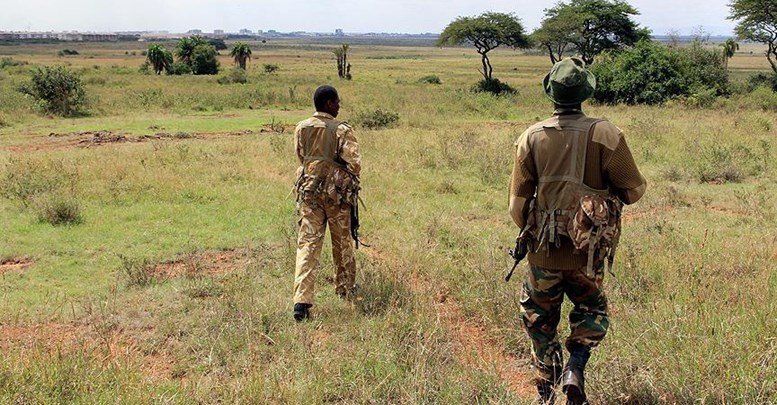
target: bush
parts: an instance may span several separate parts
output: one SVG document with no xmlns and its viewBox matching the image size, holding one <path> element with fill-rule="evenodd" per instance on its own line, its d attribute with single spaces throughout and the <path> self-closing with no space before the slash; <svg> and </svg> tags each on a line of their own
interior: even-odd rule
<svg viewBox="0 0 777 405">
<path fill-rule="evenodd" d="M 191 58 L 191 70 L 193 74 L 200 75 L 213 75 L 218 73 L 219 65 L 217 58 L 217 51 L 211 44 L 203 44 L 201 45 L 197 45 L 194 49 Z"/>
<path fill-rule="evenodd" d="M 751 92 L 760 87 L 767 87 L 772 89 L 772 91 L 777 92 L 777 73 L 765 74 L 767 73 L 759 73 L 752 76 L 748 79 L 748 90 Z"/>
<path fill-rule="evenodd" d="M 355 120 L 360 126 L 370 129 L 380 129 L 394 126 L 399 121 L 399 114 L 378 109 L 371 112 L 365 112 L 358 114 Z"/>
<path fill-rule="evenodd" d="M 68 225 L 79 224 L 82 220 L 80 206 L 77 200 L 73 198 L 67 198 L 56 195 L 48 195 L 37 202 L 38 218 L 41 222 L 46 222 L 53 225 Z"/>
<path fill-rule="evenodd" d="M 58 52 L 58 56 L 64 56 L 79 55 L 79 53 L 77 50 L 71 49 L 63 49 Z"/>
<path fill-rule="evenodd" d="M 749 104 L 764 111 L 772 111 L 777 112 L 777 92 L 771 90 L 765 87 L 758 87 L 749 94 L 747 98 Z"/>
<path fill-rule="evenodd" d="M 26 65 L 29 63 L 25 61 L 19 61 L 15 60 L 10 57 L 2 57 L 4 58 L 0 58 L 0 69 L 2 69 L 6 67 L 10 67 Z"/>
<path fill-rule="evenodd" d="M 33 71 L 32 81 L 19 87 L 19 91 L 34 98 L 42 110 L 64 116 L 70 116 L 79 111 L 86 103 L 86 94 L 79 76 L 62 66 L 52 67 L 44 66 Z"/>
<path fill-rule="evenodd" d="M 228 74 L 217 79 L 218 84 L 232 84 L 236 83 L 243 84 L 247 83 L 247 75 L 244 69 L 237 67 L 235 67 L 230 70 Z"/>
<path fill-rule="evenodd" d="M 128 287 L 134 287 L 132 286 L 142 287 L 150 284 L 153 280 L 154 265 L 147 259 L 134 259 L 119 255 L 121 262 L 120 270 L 125 279 L 125 282 Z"/>
<path fill-rule="evenodd" d="M 659 104 L 671 99 L 692 96 L 691 104 L 702 106 L 711 105 L 710 98 L 728 94 L 728 77 L 723 65 L 722 56 L 717 52 L 703 48 L 701 43 L 697 42 L 686 48 L 673 48 L 649 41 L 641 41 L 635 47 L 619 53 L 607 52 L 601 55 L 591 70 L 597 78 L 597 88 L 592 99 L 602 103 L 615 104 Z"/>
<path fill-rule="evenodd" d="M 182 75 L 193 74 L 192 69 L 188 64 L 182 63 L 173 63 L 167 73 L 169 75 Z"/>
<path fill-rule="evenodd" d="M 210 38 L 209 40 L 208 38 L 208 43 L 214 47 L 217 51 L 220 50 L 224 50 L 228 49 L 227 45 L 223 39 L 215 38 Z"/>
<path fill-rule="evenodd" d="M 506 83 L 501 82 L 499 79 L 493 78 L 490 80 L 484 79 L 480 81 L 473 87 L 473 91 L 478 92 L 487 92 L 491 93 L 495 95 L 512 95 L 517 94 L 517 90 L 513 88 Z"/>
<path fill-rule="evenodd" d="M 279 70 L 280 68 L 278 65 L 274 64 L 264 64 L 263 66 L 264 72 L 268 74 L 272 74 Z"/>
<path fill-rule="evenodd" d="M 442 83 L 440 79 L 437 75 L 428 75 L 423 77 L 418 81 L 422 83 L 433 84 L 440 84 Z"/>
</svg>

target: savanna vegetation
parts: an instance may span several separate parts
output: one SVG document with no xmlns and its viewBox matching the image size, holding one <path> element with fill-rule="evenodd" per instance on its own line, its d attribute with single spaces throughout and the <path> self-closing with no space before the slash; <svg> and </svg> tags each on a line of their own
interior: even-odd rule
<svg viewBox="0 0 777 405">
<path fill-rule="evenodd" d="M 501 280 L 511 261 L 506 252 L 517 232 L 507 212 L 507 180 L 512 167 L 512 142 L 526 127 L 552 112 L 540 83 L 550 67 L 548 57 L 501 48 L 489 51 L 494 71 L 517 92 L 500 96 L 469 90 L 480 77 L 481 55 L 470 48 L 351 45 L 347 56 L 357 75 L 340 81 L 332 45 L 269 42 L 249 43 L 252 63 L 219 76 L 143 74 L 145 43 L 78 44 L 79 55 L 57 58 L 58 45 L 0 46 L 0 287 L 0 403 L 533 403 L 529 344 L 519 325 L 519 282 Z M 777 93 L 751 76 L 772 72 L 760 46 L 742 43 L 728 62 L 728 90 L 697 103 L 690 92 L 653 104 L 585 104 L 588 114 L 606 117 L 623 129 L 650 186 L 645 197 L 625 212 L 624 231 L 613 275 L 606 278 L 612 317 L 611 332 L 591 360 L 586 386 L 593 403 L 650 404 L 666 403 L 761 404 L 777 402 L 777 185 Z M 296 165 L 291 134 L 294 124 L 312 113 L 311 92 L 322 83 L 335 84 L 342 98 L 341 117 L 355 125 L 364 153 L 362 236 L 372 247 L 357 252 L 362 299 L 350 305 L 334 295 L 331 256 L 323 254 L 313 321 L 296 325 L 291 319 L 291 294 L 296 228 L 292 187 Z M 46 66 L 62 66 L 77 77 L 84 91 L 79 114 L 56 115 L 28 93 L 18 91 Z M 171 43 L 162 44 L 182 60 L 196 60 Z M 220 78 L 243 74 L 239 85 L 220 85 Z M 215 54 L 219 66 L 230 66 L 235 57 Z M 669 64 L 676 57 L 641 48 L 639 52 L 654 52 Z M 718 44 L 701 44 L 702 48 L 723 52 Z M 279 66 L 270 75 L 263 64 Z"/>
</svg>

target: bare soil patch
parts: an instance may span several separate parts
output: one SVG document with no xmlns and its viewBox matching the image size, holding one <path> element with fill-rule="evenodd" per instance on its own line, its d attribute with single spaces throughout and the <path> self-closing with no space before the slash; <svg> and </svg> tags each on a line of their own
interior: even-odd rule
<svg viewBox="0 0 777 405">
<path fill-rule="evenodd" d="M 0 325 L 0 349 L 5 353 L 16 353 L 20 361 L 28 361 L 35 357 L 59 355 L 80 355 L 87 356 L 107 364 L 114 363 L 138 368 L 151 379 L 169 380 L 173 378 L 174 360 L 169 354 L 143 351 L 141 343 L 148 337 L 144 335 L 151 332 L 127 331 L 113 327 L 106 327 L 104 322 L 98 319 L 89 321 L 68 323 L 46 323 L 15 325 Z"/>
<path fill-rule="evenodd" d="M 21 271 L 26 269 L 34 265 L 34 260 L 30 258 L 26 257 L 22 257 L 18 258 L 12 258 L 4 259 L 0 260 L 0 275 L 8 272 Z"/>
<path fill-rule="evenodd" d="M 244 267 L 247 263 L 249 259 L 250 253 L 247 249 L 230 249 L 226 250 L 197 252 L 190 253 L 174 260 L 157 264 L 152 271 L 155 277 L 170 278 L 181 276 L 212 275 L 229 273 L 240 267 Z"/>
<path fill-rule="evenodd" d="M 38 143 L 10 146 L 9 150 L 16 152 L 30 152 L 74 148 L 87 148 L 126 143 L 138 143 L 162 140 L 174 140 L 191 139 L 208 140 L 231 137 L 247 136 L 258 132 L 247 129 L 238 131 L 200 133 L 178 132 L 174 133 L 164 132 L 156 132 L 152 134 L 134 135 L 103 130 L 95 131 L 85 131 L 65 133 L 50 133 L 44 141 Z M 267 132 L 279 132 L 266 125 L 258 131 L 262 133 Z M 289 128 L 281 126 L 279 134 Z"/>
</svg>

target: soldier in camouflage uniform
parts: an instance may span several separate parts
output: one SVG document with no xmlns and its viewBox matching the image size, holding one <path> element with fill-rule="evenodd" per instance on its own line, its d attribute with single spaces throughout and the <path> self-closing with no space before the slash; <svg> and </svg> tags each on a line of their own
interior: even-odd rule
<svg viewBox="0 0 777 405">
<path fill-rule="evenodd" d="M 356 267 L 353 247 L 351 243 L 351 207 L 357 203 L 361 165 L 361 157 L 357 140 L 353 128 L 346 123 L 336 121 L 340 106 L 340 101 L 336 90 L 330 86 L 319 86 L 313 97 L 316 110 L 312 117 L 297 124 L 294 136 L 296 153 L 300 163 L 296 186 L 298 209 L 300 214 L 293 301 L 294 305 L 293 315 L 295 320 L 300 321 L 309 317 L 309 308 L 313 305 L 315 275 L 319 262 L 324 235 L 328 224 L 330 230 L 335 268 L 336 293 L 342 298 L 350 298 L 355 292 Z"/>
<path fill-rule="evenodd" d="M 510 213 L 515 223 L 522 229 L 521 238 L 528 238 L 531 248 L 528 255 L 529 267 L 523 286 L 521 299 L 523 324 L 533 344 L 533 364 L 537 372 L 537 387 L 541 404 L 554 404 L 556 387 L 560 382 L 568 404 L 585 404 L 584 370 L 592 349 L 604 339 L 609 323 L 607 301 L 603 288 L 604 266 L 601 250 L 578 250 L 569 235 L 579 233 L 571 228 L 584 196 L 600 195 L 615 203 L 610 206 L 619 233 L 621 203 L 631 204 L 640 199 L 646 190 L 646 181 L 639 171 L 620 129 L 605 120 L 589 118 L 582 113 L 581 103 L 592 95 L 596 84 L 594 76 L 586 70 L 584 62 L 577 58 L 567 58 L 555 64 L 544 80 L 545 93 L 554 103 L 555 110 L 552 117 L 527 129 L 516 141 L 515 158 L 509 190 Z M 561 308 L 565 293 L 574 306 L 569 316 L 571 332 L 565 343 L 570 355 L 568 363 L 563 366 L 563 352 L 557 334 Z"/>
</svg>

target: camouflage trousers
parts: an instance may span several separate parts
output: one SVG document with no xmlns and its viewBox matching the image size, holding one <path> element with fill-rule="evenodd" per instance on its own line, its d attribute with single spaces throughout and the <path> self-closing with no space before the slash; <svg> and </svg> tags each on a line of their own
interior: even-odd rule
<svg viewBox="0 0 777 405">
<path fill-rule="evenodd" d="M 315 278 L 327 225 L 330 230 L 335 268 L 335 276 L 336 292 L 341 295 L 346 295 L 352 292 L 355 284 L 356 267 L 350 230 L 350 206 L 346 204 L 338 205 L 328 204 L 325 196 L 321 193 L 318 197 L 308 198 L 300 204 L 299 210 L 300 214 L 293 299 L 294 303 L 302 303 L 313 304 L 315 283 Z"/>
<path fill-rule="evenodd" d="M 521 300 L 523 325 L 532 342 L 533 363 L 537 371 L 537 377 L 541 380 L 554 382 L 553 370 L 560 371 L 563 356 L 557 333 L 557 328 L 560 321 L 562 304 L 565 294 L 575 306 L 568 315 L 571 333 L 564 343 L 568 351 L 577 344 L 592 348 L 596 346 L 604 339 L 609 325 L 607 301 L 603 288 L 604 269 L 602 264 L 594 268 L 590 274 L 586 274 L 586 265 L 577 270 L 550 270 L 530 265 L 523 287 Z"/>
</svg>

